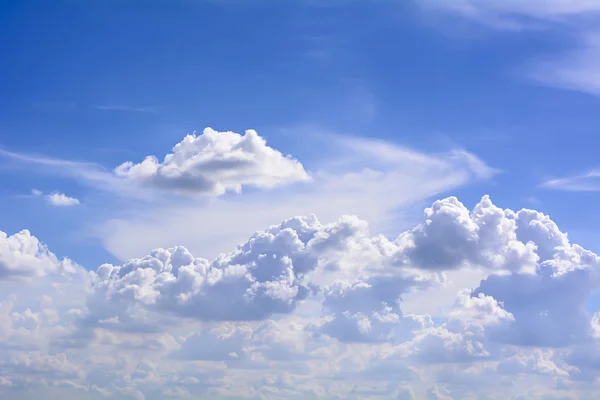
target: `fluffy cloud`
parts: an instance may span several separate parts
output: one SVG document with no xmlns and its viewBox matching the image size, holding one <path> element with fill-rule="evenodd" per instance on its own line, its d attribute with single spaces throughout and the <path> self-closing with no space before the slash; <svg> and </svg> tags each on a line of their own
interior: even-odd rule
<svg viewBox="0 0 600 400">
<path fill-rule="evenodd" d="M 548 216 L 533 210 L 502 210 L 485 195 L 471 211 L 453 197 L 436 201 L 425 213 L 424 222 L 392 239 L 370 233 L 368 223 L 349 215 L 324 225 L 314 216 L 292 218 L 254 234 L 236 249 L 209 260 L 195 256 L 183 247 L 159 249 L 144 257 L 132 259 L 120 265 L 104 264 L 89 273 L 68 260 L 60 260 L 27 231 L 1 238 L 0 253 L 3 274 L 0 283 L 1 394 L 9 399 L 41 390 L 52 390 L 72 398 L 117 395 L 153 399 L 192 396 L 264 398 L 314 398 L 489 399 L 523 396 L 523 387 L 533 387 L 527 398 L 540 399 L 559 394 L 540 389 L 559 378 L 562 391 L 595 393 L 594 377 L 600 367 L 598 316 L 588 311 L 588 299 L 598 288 L 599 256 L 571 242 Z M 453 306 L 440 318 L 403 312 L 403 298 L 447 285 L 446 272 L 477 270 L 486 277 L 477 286 L 459 291 Z"/>
<path fill-rule="evenodd" d="M 64 274 L 76 272 L 76 265 L 67 259 L 60 260 L 52 253 L 34 236 L 27 230 L 24 230 L 9 236 L 4 232 L 0 231 L 0 280 L 15 279 L 25 279 L 37 276 L 42 276 L 50 274 Z"/>
<path fill-rule="evenodd" d="M 222 194 L 228 191 L 240 192 L 243 186 L 251 186 L 263 188 L 269 188 L 295 181 L 309 180 L 309 176 L 298 161 L 268 146 L 255 130 L 248 130 L 242 135 L 232 132 L 219 132 L 207 127 L 201 135 L 188 135 L 179 143 L 174 146 L 171 153 L 166 155 L 161 163 L 155 156 L 148 156 L 141 163 L 126 162 L 115 168 L 114 172 L 117 177 L 163 189 L 185 192 L 200 193 Z"/>
<path fill-rule="evenodd" d="M 517 239 L 516 226 L 518 220 L 512 211 L 500 209 L 492 204 L 488 196 L 484 196 L 471 213 L 470 211 L 454 197 L 436 201 L 431 208 L 425 210 L 426 222 L 399 236 L 397 242 L 401 248 L 398 257 L 398 262 L 404 264 L 432 270 L 445 270 L 459 268 L 467 263 L 488 268 L 501 269 L 531 273 L 535 270 L 539 257 L 536 253 L 536 244 L 532 242 L 523 243 Z"/>
<path fill-rule="evenodd" d="M 81 202 L 76 198 L 68 196 L 62 193 L 53 193 L 46 196 L 47 201 L 51 204 L 55 206 L 63 207 L 67 207 L 77 205 Z"/>
<path fill-rule="evenodd" d="M 68 196 L 65 194 L 57 192 L 49 193 L 51 194 L 44 195 L 43 192 L 37 189 L 32 189 L 32 195 L 37 196 L 43 196 L 48 203 L 54 206 L 61 207 L 68 207 L 73 206 L 81 204 L 80 203 L 79 199 L 72 197 Z"/>
</svg>

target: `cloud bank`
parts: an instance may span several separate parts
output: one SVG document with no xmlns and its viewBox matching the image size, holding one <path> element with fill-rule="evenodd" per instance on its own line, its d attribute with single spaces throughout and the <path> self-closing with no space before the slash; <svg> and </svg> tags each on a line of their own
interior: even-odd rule
<svg viewBox="0 0 600 400">
<path fill-rule="evenodd" d="M 470 210 L 454 197 L 438 200 L 425 210 L 423 221 L 410 229 L 397 233 L 394 240 L 370 232 L 369 223 L 351 215 L 324 224 L 314 215 L 291 218 L 255 233 L 233 250 L 208 259 L 194 255 L 182 246 L 158 249 L 118 265 L 104 264 L 89 271 L 67 259 L 59 259 L 27 231 L 0 235 L 0 353 L 0 394 L 7 398 L 29 398 L 43 394 L 75 399 L 112 397 L 156 399 L 169 398 L 304 398 L 501 399 L 598 398 L 594 383 L 598 372 L 599 318 L 588 306 L 600 284 L 600 257 L 572 242 L 547 215 L 529 208 L 516 211 L 498 208 L 487 195 Z M 476 271 L 485 277 L 476 285 L 456 291 L 453 305 L 441 316 L 404 312 L 404 297 L 424 294 L 448 284 L 447 276 L 457 271 Z"/>
</svg>

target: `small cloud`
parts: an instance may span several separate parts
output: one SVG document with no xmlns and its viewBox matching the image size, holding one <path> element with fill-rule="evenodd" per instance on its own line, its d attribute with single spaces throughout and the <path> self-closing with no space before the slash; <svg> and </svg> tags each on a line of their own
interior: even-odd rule
<svg viewBox="0 0 600 400">
<path fill-rule="evenodd" d="M 65 207 L 79 205 L 80 201 L 76 198 L 68 196 L 62 193 L 53 193 L 45 196 L 46 200 L 51 204 L 55 206 Z"/>
<path fill-rule="evenodd" d="M 45 200 L 54 206 L 65 207 L 79 205 L 80 201 L 76 198 L 68 196 L 62 193 L 56 192 L 49 194 L 45 195 L 41 190 L 36 189 L 32 189 L 32 195 L 36 197 L 44 196 Z"/>
</svg>

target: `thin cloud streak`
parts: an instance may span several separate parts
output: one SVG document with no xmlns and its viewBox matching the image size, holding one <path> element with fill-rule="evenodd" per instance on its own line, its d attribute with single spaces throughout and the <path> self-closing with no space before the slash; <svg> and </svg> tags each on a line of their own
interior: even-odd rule
<svg viewBox="0 0 600 400">
<path fill-rule="evenodd" d="M 150 193 L 143 191 L 135 185 L 132 185 L 117 178 L 110 172 L 102 166 L 96 163 L 75 161 L 58 159 L 45 156 L 13 152 L 0 147 L 0 157 L 12 160 L 25 165 L 34 166 L 41 166 L 48 167 L 42 172 L 70 177 L 87 186 L 101 190 L 114 193 L 124 197 L 128 197 L 142 200 L 149 199 Z"/>
<path fill-rule="evenodd" d="M 596 33 L 590 34 L 586 34 L 579 45 L 573 50 L 560 54 L 535 60 L 525 67 L 524 76 L 533 82 L 538 84 L 557 88 L 577 91 L 594 95 L 600 95 L 600 75 L 598 72 L 600 69 L 600 34 Z"/>
<path fill-rule="evenodd" d="M 591 170 L 585 173 L 573 176 L 548 180 L 540 185 L 541 188 L 566 191 L 581 192 L 593 192 L 600 191 L 600 170 Z"/>
</svg>

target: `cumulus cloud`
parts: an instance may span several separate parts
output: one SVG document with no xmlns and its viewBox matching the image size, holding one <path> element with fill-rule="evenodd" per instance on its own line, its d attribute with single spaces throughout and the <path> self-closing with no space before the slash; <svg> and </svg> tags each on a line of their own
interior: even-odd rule
<svg viewBox="0 0 600 400">
<path fill-rule="evenodd" d="M 4 232 L 0 231 L 0 280 L 19 279 L 24 279 L 51 274 L 63 274 L 74 273 L 78 266 L 68 259 L 59 259 L 43 244 L 27 230 L 24 230 L 9 236 Z"/>
<path fill-rule="evenodd" d="M 1 396 L 13 398 L 24 391 L 56 390 L 69 398 L 124 395 L 154 399 L 185 396 L 269 398 L 309 397 L 328 398 L 471 399 L 518 398 L 524 386 L 533 388 L 528 398 L 542 399 L 560 392 L 535 389 L 559 380 L 572 393 L 595 393 L 593 379 L 599 368 L 599 317 L 586 309 L 589 298 L 599 287 L 599 257 L 572 242 L 546 214 L 530 209 L 515 211 L 498 208 L 487 195 L 470 210 L 454 197 L 437 200 L 425 212 L 423 223 L 398 234 L 395 240 L 369 232 L 369 223 L 348 215 L 324 224 L 316 216 L 294 217 L 257 232 L 233 251 L 208 259 L 195 256 L 183 246 L 161 249 L 117 265 L 103 264 L 91 272 L 55 256 L 27 231 L 0 239 L 2 274 L 0 285 Z M 453 305 L 440 317 L 403 311 L 405 295 L 428 296 L 429 290 L 447 285 L 446 273 L 474 270 L 484 274 L 483 280 L 456 293 Z"/>
<path fill-rule="evenodd" d="M 232 132 L 219 132 L 207 127 L 201 135 L 187 135 L 181 142 L 174 146 L 171 153 L 165 156 L 162 162 L 153 156 L 148 156 L 141 163 L 126 162 L 115 168 L 114 172 L 117 177 L 164 189 L 185 192 L 220 194 L 230 191 L 240 192 L 243 186 L 252 186 L 262 188 L 270 188 L 289 182 L 308 180 L 309 177 L 300 162 L 268 146 L 265 140 L 253 130 L 248 130 L 242 135 Z"/>
</svg>

